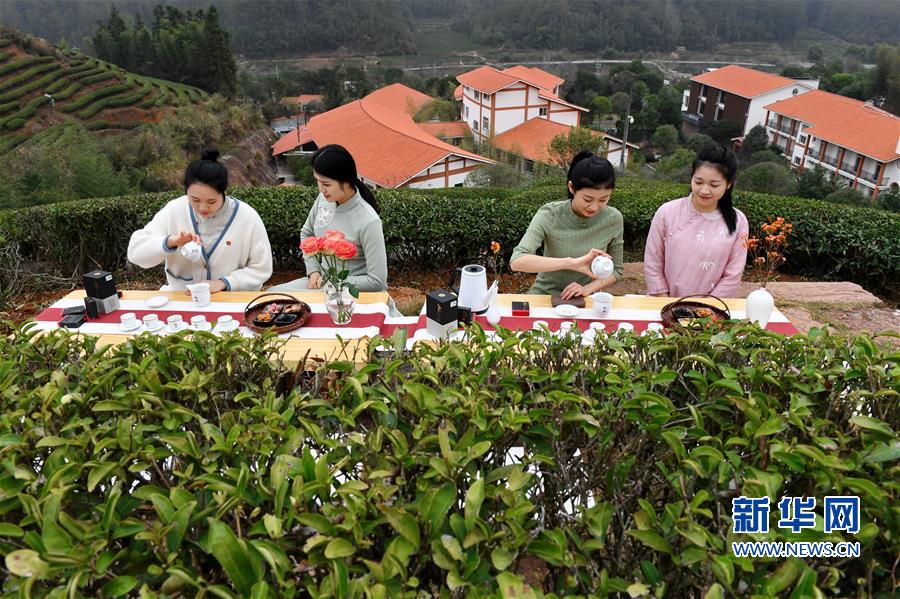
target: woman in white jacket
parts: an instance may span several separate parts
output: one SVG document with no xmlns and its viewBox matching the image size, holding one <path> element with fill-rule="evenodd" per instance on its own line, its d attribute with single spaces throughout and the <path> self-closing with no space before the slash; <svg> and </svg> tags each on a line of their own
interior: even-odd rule
<svg viewBox="0 0 900 599">
<path fill-rule="evenodd" d="M 259 290 L 272 274 L 272 252 L 265 227 L 257 212 L 250 206 L 226 195 L 228 176 L 227 169 L 217 161 L 219 151 L 208 147 L 186 170 L 184 179 L 185 195 L 171 201 L 157 213 L 144 228 L 133 233 L 128 246 L 128 260 L 143 268 L 152 268 L 164 262 L 167 283 L 163 290 L 185 290 L 187 284 L 204 282 L 209 283 L 211 292 Z M 192 261 L 178 250 L 192 240 L 202 245 L 202 257 L 197 261 Z"/>
</svg>

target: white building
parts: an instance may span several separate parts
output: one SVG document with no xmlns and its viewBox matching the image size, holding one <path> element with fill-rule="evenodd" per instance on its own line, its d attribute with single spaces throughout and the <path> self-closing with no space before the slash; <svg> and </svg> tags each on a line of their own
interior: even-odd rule
<svg viewBox="0 0 900 599">
<path fill-rule="evenodd" d="M 692 78 L 686 104 L 683 98 L 683 129 L 686 134 L 700 132 L 713 122 L 727 119 L 739 124 L 741 137 L 755 126 L 764 124 L 766 117 L 766 105 L 811 91 L 818 88 L 819 80 L 796 80 L 735 65 L 727 66 L 705 72 Z"/>
<path fill-rule="evenodd" d="M 477 142 L 482 142 L 508 131 L 532 119 L 540 118 L 568 126 L 579 126 L 581 113 L 587 113 L 588 109 L 569 103 L 557 95 L 564 80 L 542 70 L 519 65 L 502 71 L 486 66 L 457 76 L 460 85 L 456 93 L 462 100 L 461 119 L 468 124 Z"/>
<path fill-rule="evenodd" d="M 790 158 L 792 167 L 801 172 L 810 168 L 824 169 L 832 178 L 873 198 L 885 189 L 900 190 L 900 118 L 892 114 L 857 100 L 818 90 L 767 105 L 766 129 L 770 142 L 776 145 Z"/>
</svg>

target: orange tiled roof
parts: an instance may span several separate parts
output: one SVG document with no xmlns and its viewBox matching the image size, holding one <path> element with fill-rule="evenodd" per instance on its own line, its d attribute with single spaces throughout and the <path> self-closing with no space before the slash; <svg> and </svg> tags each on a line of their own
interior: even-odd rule
<svg viewBox="0 0 900 599">
<path fill-rule="evenodd" d="M 458 138 L 468 135 L 471 131 L 467 123 L 460 121 L 455 121 L 451 122 L 432 122 L 418 123 L 419 127 L 434 137 Z"/>
<path fill-rule="evenodd" d="M 542 91 L 538 93 L 540 98 L 549 100 L 553 102 L 557 103 L 579 110 L 583 112 L 589 112 L 589 109 L 573 104 L 564 100 L 558 96 L 550 92 L 544 92 Z"/>
<path fill-rule="evenodd" d="M 533 118 L 492 138 L 493 145 L 497 148 L 532 160 L 546 163 L 550 161 L 548 147 L 551 140 L 558 135 L 568 135 L 572 127 L 541 118 Z"/>
<path fill-rule="evenodd" d="M 485 163 L 493 161 L 453 146 L 434 137 L 412 120 L 412 115 L 432 99 L 399 83 L 375 91 L 361 99 L 313 117 L 308 125 L 318 146 L 334 143 L 345 146 L 354 157 L 361 176 L 381 186 L 392 188 L 400 186 L 423 170 L 452 154 Z"/>
<path fill-rule="evenodd" d="M 521 65 L 517 65 L 501 71 L 513 76 L 547 90 L 553 91 L 556 86 L 563 84 L 565 80 L 558 77 L 552 74 L 535 67 L 528 67 Z"/>
<path fill-rule="evenodd" d="M 702 84 L 747 98 L 751 98 L 780 89 L 789 85 L 798 84 L 796 80 L 735 65 L 728 65 L 712 71 L 695 76 L 691 80 Z"/>
<path fill-rule="evenodd" d="M 518 77 L 504 73 L 488 66 L 484 66 L 460 75 L 456 78 L 460 83 L 484 93 L 490 94 L 521 81 Z"/>
<path fill-rule="evenodd" d="M 872 157 L 882 161 L 890 161 L 900 158 L 897 147 L 900 140 L 900 118 L 892 114 L 854 99 L 819 90 L 815 90 L 794 97 L 767 105 L 765 108 L 775 113 L 805 122 L 811 125 L 806 131 L 810 134 L 835 144 Z"/>
<path fill-rule="evenodd" d="M 463 88 L 462 84 L 459 84 L 454 90 L 454 99 L 457 100 L 462 100 L 463 94 Z"/>
<path fill-rule="evenodd" d="M 272 153 L 276 156 L 293 150 L 300 146 L 313 141 L 308 125 L 302 125 L 294 129 L 280 137 L 272 146 Z"/>
</svg>

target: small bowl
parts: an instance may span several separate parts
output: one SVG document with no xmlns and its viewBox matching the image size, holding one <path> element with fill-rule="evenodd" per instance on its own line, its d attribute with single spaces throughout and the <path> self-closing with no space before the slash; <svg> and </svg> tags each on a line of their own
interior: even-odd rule
<svg viewBox="0 0 900 599">
<path fill-rule="evenodd" d="M 566 318 L 570 318 L 576 316 L 579 312 L 578 308 L 570 304 L 558 304 L 555 308 L 556 313 L 561 316 Z"/>
<path fill-rule="evenodd" d="M 260 320 L 258 316 L 254 319 L 253 324 L 256 326 L 266 328 L 271 327 L 275 325 L 275 320 L 279 317 L 274 316 L 268 320 Z"/>
<path fill-rule="evenodd" d="M 293 324 L 299 317 L 297 314 L 289 314 L 283 313 L 274 318 L 272 322 L 277 326 L 284 326 Z"/>
</svg>

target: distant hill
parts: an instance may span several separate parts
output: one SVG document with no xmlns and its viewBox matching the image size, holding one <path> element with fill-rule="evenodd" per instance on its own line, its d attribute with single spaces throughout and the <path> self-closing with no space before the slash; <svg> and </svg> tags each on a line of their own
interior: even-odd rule
<svg viewBox="0 0 900 599">
<path fill-rule="evenodd" d="M 143 123 L 159 121 L 166 109 L 202 102 L 207 98 L 206 92 L 194 87 L 130 73 L 113 65 L 74 51 L 58 49 L 41 40 L 5 29 L 0 31 L 0 154 L 5 153 L 36 134 L 57 124 L 79 122 L 90 131 L 110 131 L 131 129 Z"/>
</svg>

